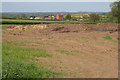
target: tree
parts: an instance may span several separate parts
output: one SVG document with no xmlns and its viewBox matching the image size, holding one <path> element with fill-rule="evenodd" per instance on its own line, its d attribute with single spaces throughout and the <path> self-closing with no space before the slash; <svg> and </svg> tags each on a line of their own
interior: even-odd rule
<svg viewBox="0 0 120 80">
<path fill-rule="evenodd" d="M 72 19 L 70 18 L 72 18 L 70 14 L 67 14 L 65 18 L 65 19 L 70 20 Z"/>
<path fill-rule="evenodd" d="M 89 20 L 92 21 L 96 22 L 97 21 L 99 20 L 99 15 L 97 14 L 90 14 L 89 16 Z"/>
<path fill-rule="evenodd" d="M 108 21 L 117 22 L 119 21 L 120 23 L 120 14 L 119 16 L 120 12 L 120 1 L 116 2 L 118 1 L 115 2 L 110 5 L 111 9 L 111 10 L 108 14 L 109 19 L 108 20 Z"/>
</svg>

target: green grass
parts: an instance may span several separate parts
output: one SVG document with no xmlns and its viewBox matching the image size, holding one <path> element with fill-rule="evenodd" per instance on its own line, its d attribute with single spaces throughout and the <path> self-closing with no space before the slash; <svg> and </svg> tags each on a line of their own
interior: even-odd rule
<svg viewBox="0 0 120 80">
<path fill-rule="evenodd" d="M 51 57 L 52 55 L 48 53 L 47 53 L 45 49 L 39 49 L 31 48 L 21 47 L 21 45 L 19 45 L 13 42 L 3 42 L 2 47 L 2 69 L 3 67 L 2 71 L 3 69 L 2 76 L 4 78 L 47 78 L 53 75 L 60 75 L 64 73 L 59 73 L 48 69 L 44 67 L 41 65 L 39 65 L 39 66 L 33 63 L 32 60 L 34 60 L 36 56 L 37 57 Z"/>
<path fill-rule="evenodd" d="M 18 60 L 14 59 L 10 60 L 12 59 L 6 59 L 6 61 L 3 60 L 3 66 L 2 64 L 3 67 L 2 72 L 3 70 L 2 75 L 2 77 L 5 78 L 47 78 L 53 75 L 59 75 L 63 73 L 58 73 L 54 71 L 50 70 L 47 69 L 47 68 L 40 66 L 39 67 L 34 64 L 25 62 L 22 61 L 17 59 Z"/>
<path fill-rule="evenodd" d="M 80 22 L 82 21 L 67 21 L 63 20 L 59 21 L 45 20 L 31 20 L 27 19 L 29 20 L 18 19 L 0 19 L 1 20 L 2 20 L 2 24 L 9 25 L 26 25 L 35 24 L 46 23 L 50 24 L 55 23 L 62 24 L 67 23 L 74 24 L 72 23 L 77 23 L 81 24 L 82 23 L 92 24 L 101 23 L 105 23 L 100 21 L 98 22 L 84 21 Z M 5 27 L 5 26 L 4 25 L 4 27 Z"/>
<path fill-rule="evenodd" d="M 14 45 L 19 46 L 26 46 L 26 44 L 22 42 L 20 43 L 18 43 L 14 42 Z"/>
<path fill-rule="evenodd" d="M 103 39 L 112 41 L 116 43 L 119 42 L 117 40 L 113 40 L 111 36 L 103 36 Z"/>
<path fill-rule="evenodd" d="M 104 36 L 102 37 L 106 40 L 112 40 L 112 37 L 108 36 Z"/>
<path fill-rule="evenodd" d="M 14 19 L 2 19 L 2 23 L 5 24 L 26 24 L 28 23 L 31 24 L 29 23 L 34 24 L 44 23 L 42 22 L 47 23 L 79 23 L 76 21 L 49 21 L 45 20 L 47 21 L 39 20 L 24 20 L 20 19 L 22 20 L 18 19 L 20 20 Z"/>
<path fill-rule="evenodd" d="M 66 54 L 67 56 L 68 54 L 69 56 L 70 52 L 66 50 L 62 50 L 58 49 L 55 51 Z"/>
<path fill-rule="evenodd" d="M 112 40 L 113 42 L 118 43 L 118 41 L 116 40 Z"/>
<path fill-rule="evenodd" d="M 21 59 L 34 58 L 35 56 L 39 57 L 43 57 L 52 56 L 52 55 L 47 53 L 45 49 L 41 49 L 29 48 L 16 46 L 12 46 L 12 44 L 15 44 L 17 43 L 8 42 L 10 43 L 5 44 L 2 46 L 3 50 L 3 53 L 6 55 L 10 55 L 11 57 L 15 57 L 16 55 L 16 57 Z M 8 44 L 11 44 L 11 45 L 8 46 Z"/>
</svg>

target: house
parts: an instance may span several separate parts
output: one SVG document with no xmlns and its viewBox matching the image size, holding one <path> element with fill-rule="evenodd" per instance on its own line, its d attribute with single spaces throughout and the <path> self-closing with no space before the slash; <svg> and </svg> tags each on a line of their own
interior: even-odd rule
<svg viewBox="0 0 120 80">
<path fill-rule="evenodd" d="M 59 14 L 57 14 L 56 19 L 59 20 Z"/>
<path fill-rule="evenodd" d="M 35 19 L 35 16 L 30 16 L 30 19 Z"/>
<path fill-rule="evenodd" d="M 62 13 L 59 17 L 59 14 L 57 14 L 56 19 L 59 20 L 63 20 L 64 18 Z"/>
<path fill-rule="evenodd" d="M 51 15 L 49 16 L 40 16 L 34 17 L 36 16 L 30 16 L 30 19 L 39 19 L 44 20 L 42 19 L 48 20 L 52 20 L 56 19 L 59 20 L 63 20 L 64 18 L 62 14 L 61 13 L 60 17 L 58 13 L 56 16 Z"/>
<path fill-rule="evenodd" d="M 35 17 L 35 19 L 39 19 L 39 17 Z"/>
<path fill-rule="evenodd" d="M 44 19 L 44 16 L 37 16 L 39 17 L 35 17 L 35 19 Z"/>
</svg>

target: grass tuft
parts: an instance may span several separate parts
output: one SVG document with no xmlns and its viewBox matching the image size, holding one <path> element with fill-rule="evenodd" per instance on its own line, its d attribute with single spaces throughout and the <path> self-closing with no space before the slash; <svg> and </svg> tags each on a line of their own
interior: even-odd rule
<svg viewBox="0 0 120 80">
<path fill-rule="evenodd" d="M 106 40 L 112 40 L 112 37 L 108 36 L 104 36 L 102 37 Z"/>
<path fill-rule="evenodd" d="M 106 40 L 110 40 L 116 43 L 118 43 L 118 41 L 117 40 L 113 40 L 112 37 L 108 36 L 104 36 L 102 37 Z"/>
<path fill-rule="evenodd" d="M 67 55 L 71 54 L 70 53 L 69 51 L 57 49 L 56 51 L 62 53 L 66 54 Z"/>
</svg>

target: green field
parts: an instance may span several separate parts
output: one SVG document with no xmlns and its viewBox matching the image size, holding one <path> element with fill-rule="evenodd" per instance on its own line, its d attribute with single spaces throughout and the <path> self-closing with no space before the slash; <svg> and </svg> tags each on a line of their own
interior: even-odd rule
<svg viewBox="0 0 120 80">
<path fill-rule="evenodd" d="M 83 20 L 85 21 L 53 21 L 49 20 L 51 21 L 45 20 L 47 21 L 43 20 L 24 20 L 20 19 L 22 20 L 14 19 L 2 19 L 2 24 L 13 24 L 17 25 L 15 24 L 20 25 L 26 25 L 30 24 L 28 25 L 35 24 L 43 24 L 41 23 L 46 24 L 50 24 L 55 23 L 59 24 L 70 23 L 71 24 L 76 23 L 80 24 L 81 23 L 94 24 L 99 23 L 101 22 L 91 22 L 87 20 L 88 21 Z M 103 21 L 102 23 L 104 23 Z"/>
<path fill-rule="evenodd" d="M 54 75 L 58 76 L 56 75 L 61 75 L 64 73 L 58 72 L 57 72 L 50 70 L 46 68 L 40 64 L 34 64 L 34 60 L 36 60 L 35 56 L 36 57 L 51 57 L 53 56 L 49 53 L 46 53 L 48 52 L 44 49 L 40 49 L 30 48 L 24 47 L 28 45 L 26 45 L 22 43 L 17 43 L 8 41 L 4 41 L 2 45 L 2 58 L 3 56 L 2 61 L 2 78 L 47 78 L 52 76 Z"/>
<path fill-rule="evenodd" d="M 49 21 L 45 20 L 47 21 L 39 20 L 24 20 L 10 19 L 2 19 L 2 23 L 5 24 L 34 24 L 47 23 L 49 24 L 54 23 L 79 23 L 76 21 Z"/>
</svg>

